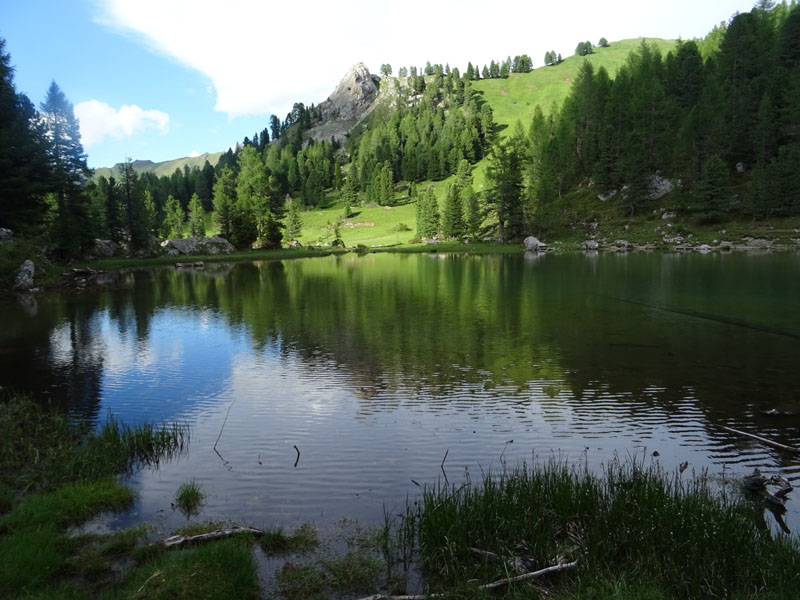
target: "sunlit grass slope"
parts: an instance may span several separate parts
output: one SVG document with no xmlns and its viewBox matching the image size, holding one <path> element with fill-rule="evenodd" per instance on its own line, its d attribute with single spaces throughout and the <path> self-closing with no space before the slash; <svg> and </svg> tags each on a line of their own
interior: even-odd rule
<svg viewBox="0 0 800 600">
<path fill-rule="evenodd" d="M 612 78 L 627 59 L 628 55 L 639 47 L 644 39 L 651 47 L 659 49 L 664 56 L 675 47 L 677 41 L 654 38 L 638 38 L 613 42 L 607 48 L 596 47 L 593 54 L 583 57 L 575 55 L 566 57 L 561 64 L 536 69 L 530 73 L 512 74 L 506 79 L 487 79 L 473 82 L 473 88 L 492 107 L 500 138 L 513 131 L 513 127 L 519 119 L 525 127 L 530 123 L 537 105 L 547 114 L 554 105 L 559 106 L 566 97 L 583 61 L 588 60 L 597 69 L 603 65 Z"/>
</svg>

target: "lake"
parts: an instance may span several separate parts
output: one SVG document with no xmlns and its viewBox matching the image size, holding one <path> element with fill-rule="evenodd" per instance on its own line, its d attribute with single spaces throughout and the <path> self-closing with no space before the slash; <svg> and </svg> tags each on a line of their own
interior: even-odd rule
<svg viewBox="0 0 800 600">
<path fill-rule="evenodd" d="M 179 421 L 191 426 L 190 449 L 176 461 L 135 473 L 130 482 L 140 496 L 131 512 L 117 517 L 114 527 L 149 520 L 165 531 L 186 521 L 170 504 L 179 484 L 195 478 L 209 496 L 197 519 L 234 520 L 257 526 L 294 525 L 309 519 L 323 525 L 345 517 L 372 524 L 383 523 L 384 511 L 398 514 L 422 486 L 445 481 L 455 484 L 528 461 L 556 458 L 599 469 L 614 457 L 661 464 L 670 471 L 686 460 L 689 470 L 726 478 L 750 473 L 755 468 L 799 480 L 798 455 L 722 429 L 726 425 L 800 448 L 800 255 L 646 254 L 461 256 L 432 254 L 349 254 L 309 259 L 207 265 L 201 270 L 162 268 L 121 272 L 112 286 L 70 295 L 45 294 L 29 305 L 7 299 L 0 307 L 0 384 L 54 401 L 76 418 L 97 423 L 111 413 L 128 423 Z M 787 525 L 794 531 L 800 524 L 799 498 L 788 501 Z"/>
</svg>

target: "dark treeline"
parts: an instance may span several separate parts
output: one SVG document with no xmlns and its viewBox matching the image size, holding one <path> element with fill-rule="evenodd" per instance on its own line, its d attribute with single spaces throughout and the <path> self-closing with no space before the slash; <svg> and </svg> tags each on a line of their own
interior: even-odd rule
<svg viewBox="0 0 800 600">
<path fill-rule="evenodd" d="M 498 216 L 501 238 L 515 238 L 528 231 L 546 230 L 570 209 L 565 195 L 589 184 L 594 191 L 613 196 L 612 200 L 632 216 L 643 209 L 652 195 L 656 172 L 676 183 L 682 204 L 675 207 L 697 222 L 712 223 L 737 215 L 760 218 L 800 214 L 800 10 L 795 3 L 775 6 L 765 1 L 748 13 L 735 15 L 721 36 L 714 32 L 719 44 L 705 59 L 695 41 L 682 42 L 665 57 L 645 43 L 631 55 L 612 81 L 604 67 L 597 69 L 585 61 L 565 103 L 546 116 L 539 109 L 527 129 L 521 126 L 505 141 L 492 147 L 488 174 L 489 188 L 485 198 L 486 208 Z"/>
</svg>

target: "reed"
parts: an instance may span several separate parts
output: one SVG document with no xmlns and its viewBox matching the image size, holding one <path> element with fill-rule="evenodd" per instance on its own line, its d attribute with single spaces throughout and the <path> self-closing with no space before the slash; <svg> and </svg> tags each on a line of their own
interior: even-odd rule
<svg viewBox="0 0 800 600">
<path fill-rule="evenodd" d="M 687 598 L 791 596 L 800 586 L 800 549 L 796 541 L 772 534 L 764 519 L 764 507 L 747 501 L 731 488 L 714 484 L 706 474 L 667 473 L 657 465 L 645 466 L 633 460 L 612 462 L 599 474 L 555 460 L 542 464 L 526 465 L 498 476 L 486 475 L 479 485 L 441 486 L 426 489 L 418 506 L 409 505 L 407 519 L 417 524 L 422 569 L 432 590 L 461 590 L 509 576 L 508 565 L 493 563 L 469 551 L 475 547 L 505 557 L 529 557 L 537 569 L 561 561 L 579 559 L 579 568 L 551 577 L 565 597 L 586 597 L 585 590 L 607 590 L 623 581 L 625 590 L 661 590 L 665 597 Z M 524 584 L 511 597 L 527 597 L 522 590 L 531 588 Z"/>
</svg>

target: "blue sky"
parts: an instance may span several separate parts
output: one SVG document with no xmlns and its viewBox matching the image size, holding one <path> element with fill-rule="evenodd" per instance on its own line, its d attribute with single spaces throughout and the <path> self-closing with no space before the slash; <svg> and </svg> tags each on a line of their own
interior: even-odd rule
<svg viewBox="0 0 800 600">
<path fill-rule="evenodd" d="M 395 67 L 441 62 L 464 69 L 468 61 L 481 64 L 510 55 L 529 53 L 537 67 L 548 49 L 570 56 L 578 41 L 640 37 L 690 38 L 702 36 L 736 11 L 749 11 L 753 2 L 737 0 L 651 2 L 639 0 L 575 1 L 546 8 L 535 2 L 469 0 L 437 2 L 410 0 L 281 3 L 247 0 L 0 0 L 0 37 L 5 38 L 15 72 L 16 87 L 38 105 L 54 79 L 75 106 L 91 167 L 110 166 L 127 158 L 160 161 L 224 149 L 266 127 L 272 112 L 284 119 L 293 102 L 318 103 L 324 100 L 351 64 L 363 60 L 374 73 L 385 61 Z"/>
</svg>

